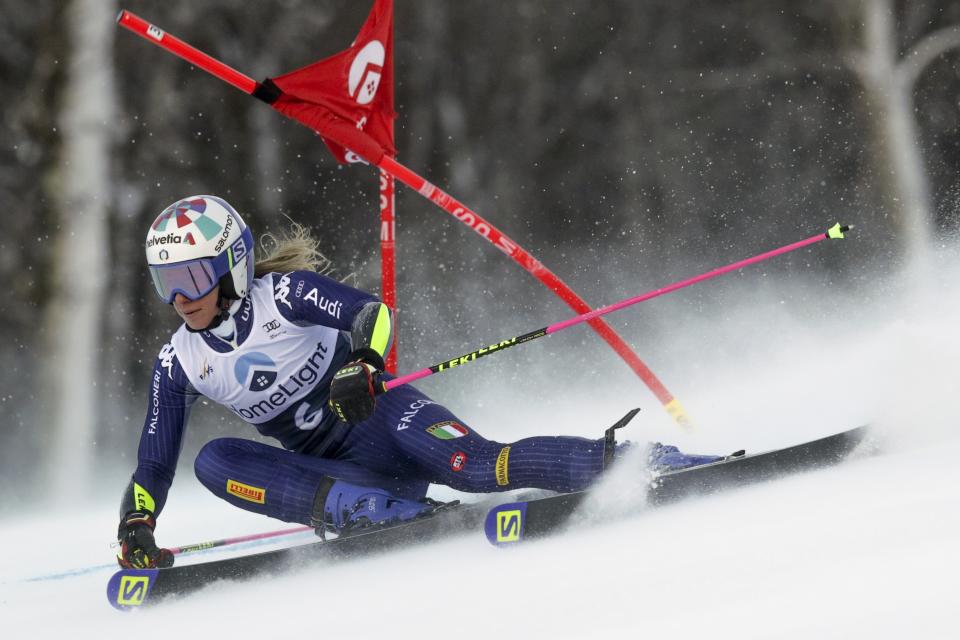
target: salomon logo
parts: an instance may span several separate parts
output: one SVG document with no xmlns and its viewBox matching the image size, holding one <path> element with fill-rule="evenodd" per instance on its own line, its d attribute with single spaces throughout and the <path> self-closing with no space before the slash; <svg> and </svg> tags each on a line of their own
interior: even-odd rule
<svg viewBox="0 0 960 640">
<path fill-rule="evenodd" d="M 118 605 L 133 606 L 138 606 L 142 604 L 147 594 L 149 582 L 149 577 L 143 576 L 123 576 L 121 580 L 117 600 Z"/>
<path fill-rule="evenodd" d="M 512 510 L 508 511 L 498 512 L 496 516 L 497 524 L 497 528 L 496 532 L 497 542 L 514 542 L 520 540 L 520 534 L 522 518 L 522 514 L 520 510 Z"/>
<path fill-rule="evenodd" d="M 234 242 L 230 249 L 232 260 L 232 264 L 236 264 L 247 255 L 247 248 L 242 237 Z"/>
<path fill-rule="evenodd" d="M 228 215 L 227 219 L 220 238 L 215 246 L 214 251 L 217 253 L 219 253 L 228 239 L 233 227 L 233 217 Z"/>
</svg>

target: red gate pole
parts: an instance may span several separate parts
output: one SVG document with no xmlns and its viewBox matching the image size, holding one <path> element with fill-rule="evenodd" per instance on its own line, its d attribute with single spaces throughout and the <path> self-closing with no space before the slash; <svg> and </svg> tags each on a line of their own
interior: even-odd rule
<svg viewBox="0 0 960 640">
<path fill-rule="evenodd" d="M 394 337 L 393 344 L 385 360 L 386 370 L 391 373 L 395 373 L 397 369 L 399 333 L 400 324 L 396 283 L 395 209 L 395 183 L 394 178 L 388 171 L 379 170 L 380 196 L 379 200 L 380 208 L 381 277 L 383 302 L 394 312 Z"/>
<path fill-rule="evenodd" d="M 577 313 L 584 314 L 592 311 L 591 307 L 561 280 L 525 250 L 475 212 L 413 171 L 383 153 L 381 148 L 382 157 L 375 161 L 371 158 L 365 158 L 449 213 L 495 245 L 560 297 Z M 246 93 L 272 104 L 282 93 L 272 81 L 258 82 L 124 9 L 118 16 L 117 21 L 123 27 L 210 73 Z M 690 427 L 692 423 L 679 402 L 618 334 L 601 318 L 595 317 L 588 321 L 589 325 L 606 341 L 641 379 L 669 413 L 681 426 Z M 325 132 L 315 131 L 348 148 L 349 144 L 337 140 L 345 131 L 365 135 L 352 124 L 319 105 L 310 107 L 324 110 L 323 119 L 329 131 Z M 302 119 L 286 113 L 303 123 Z"/>
</svg>

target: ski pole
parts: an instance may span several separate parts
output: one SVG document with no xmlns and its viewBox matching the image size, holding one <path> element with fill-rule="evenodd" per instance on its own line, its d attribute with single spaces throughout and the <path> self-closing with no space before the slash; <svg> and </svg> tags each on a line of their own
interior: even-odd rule
<svg viewBox="0 0 960 640">
<path fill-rule="evenodd" d="M 300 533 L 308 531 L 313 531 L 314 528 L 309 526 L 301 526 L 295 528 L 240 536 L 192 544 L 179 547 L 168 548 L 175 556 L 202 551 L 214 548 L 228 546 L 246 542 L 262 540 Z"/>
<path fill-rule="evenodd" d="M 311 531 L 314 529 L 308 526 L 301 526 L 295 528 L 241 536 L 187 545 L 180 547 L 172 547 L 168 549 L 176 556 L 199 552 L 214 548 L 222 547 L 246 542 L 262 540 Z M 23 582 L 31 582 L 55 580 L 89 574 L 98 571 L 117 568 L 117 562 L 96 565 L 68 570 L 55 573 L 26 578 Z M 117 543 L 113 543 L 112 547 L 118 547 Z"/>
<path fill-rule="evenodd" d="M 476 350 L 466 354 L 382 383 L 381 393 L 443 371 L 472 362 L 480 358 L 560 331 L 595 318 L 730 272 L 808 246 L 826 239 L 840 239 L 851 229 L 852 225 L 843 226 L 837 223 L 827 231 L 808 238 L 704 273 L 580 315 Z"/>
<path fill-rule="evenodd" d="M 381 158 L 369 157 L 364 158 L 400 181 L 469 227 L 508 256 L 552 291 L 577 313 L 587 313 L 592 307 L 555 274 L 495 226 L 452 196 L 384 153 Z M 269 79 L 261 83 L 206 54 L 127 10 L 121 10 L 116 19 L 119 25 L 246 93 L 273 105 L 280 89 Z M 649 389 L 678 424 L 685 427 L 691 426 L 692 422 L 680 402 L 626 342 L 605 321 L 593 316 L 588 322 L 593 330 L 612 348 Z M 348 147 L 330 127 L 316 133 Z M 347 127 L 356 133 L 353 122 Z M 285 114 L 305 124 L 293 115 Z"/>
</svg>

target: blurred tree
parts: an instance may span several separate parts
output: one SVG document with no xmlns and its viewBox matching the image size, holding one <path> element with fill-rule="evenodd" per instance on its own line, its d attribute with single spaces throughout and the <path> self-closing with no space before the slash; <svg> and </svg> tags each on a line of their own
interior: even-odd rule
<svg viewBox="0 0 960 640">
<path fill-rule="evenodd" d="M 51 438 L 47 448 L 52 452 L 53 488 L 88 487 L 93 463 L 96 427 L 101 418 L 99 385 L 102 378 L 100 352 L 104 314 L 112 312 L 114 299 L 107 287 L 110 272 L 108 223 L 112 206 L 111 136 L 116 107 L 112 61 L 115 3 L 109 0 L 71 0 L 64 23 L 68 45 L 65 65 L 64 92 L 58 116 L 62 144 L 60 159 L 50 178 L 57 221 L 52 230 L 52 285 L 44 311 L 43 324 L 47 345 L 41 361 L 46 370 L 45 383 L 47 420 L 43 423 Z M 70 500 L 70 492 L 58 491 L 53 494 Z"/>
<path fill-rule="evenodd" d="M 918 111 L 914 97 L 917 83 L 921 75 L 932 63 L 952 49 L 960 48 L 960 24 L 947 25 L 909 38 L 905 26 L 913 22 L 933 22 L 933 13 L 941 12 L 925 3 L 905 3 L 899 16 L 894 0 L 851 0 L 857 11 L 845 10 L 840 14 L 862 33 L 860 46 L 849 54 L 850 62 L 866 92 L 863 108 L 870 114 L 873 154 L 879 178 L 876 186 L 884 194 L 883 203 L 893 216 L 906 259 L 913 263 L 925 254 L 934 238 L 936 221 L 933 210 L 933 196 L 922 150 L 916 115 Z"/>
<path fill-rule="evenodd" d="M 40 409 L 47 400 L 39 374 L 37 347 L 39 340 L 37 325 L 48 295 L 48 264 L 51 242 L 51 217 L 49 200 L 42 177 L 57 160 L 57 127 L 54 119 L 61 86 L 63 49 L 60 34 L 63 10 L 53 0 L 36 0 L 27 11 L 18 0 L 0 0 L 0 39 L 5 44 L 0 49 L 0 82 L 15 89 L 16 98 L 4 100 L 0 121 L 0 206 L 7 215 L 0 216 L 0 276 L 6 288 L 0 302 L 0 352 L 4 365 L 0 370 L 0 405 L 3 417 L 3 428 L 0 432 L 0 473 L 12 480 L 30 469 L 25 463 L 35 459 L 54 435 L 42 423 Z"/>
</svg>

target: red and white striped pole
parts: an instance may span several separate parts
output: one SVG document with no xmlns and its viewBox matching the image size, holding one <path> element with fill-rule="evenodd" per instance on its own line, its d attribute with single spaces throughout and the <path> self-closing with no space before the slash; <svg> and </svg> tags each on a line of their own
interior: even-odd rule
<svg viewBox="0 0 960 640">
<path fill-rule="evenodd" d="M 380 208 L 381 280 L 383 301 L 394 313 L 394 337 L 393 344 L 385 360 L 386 370 L 391 373 L 395 373 L 397 369 L 400 318 L 396 283 L 395 207 L 395 184 L 394 177 L 382 168 L 379 172 L 380 196 L 379 200 Z"/>
<path fill-rule="evenodd" d="M 417 174 L 388 156 L 384 155 L 375 165 L 433 202 L 481 235 L 514 260 L 562 299 L 575 311 L 582 314 L 589 312 L 592 308 L 558 277 L 517 244 L 478 214 Z M 121 26 L 218 77 L 244 92 L 269 102 L 261 84 L 123 9 L 116 20 Z M 617 333 L 599 317 L 589 320 L 590 326 L 607 342 L 654 394 L 671 416 L 682 426 L 689 427 L 692 423 L 681 404 Z"/>
</svg>

